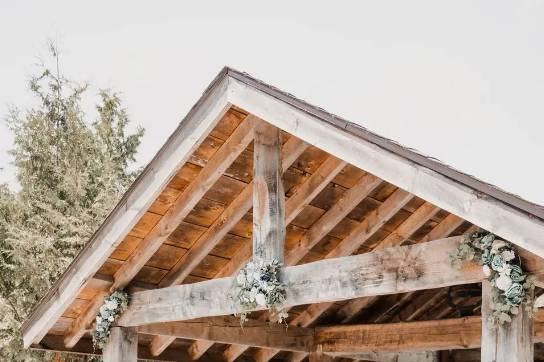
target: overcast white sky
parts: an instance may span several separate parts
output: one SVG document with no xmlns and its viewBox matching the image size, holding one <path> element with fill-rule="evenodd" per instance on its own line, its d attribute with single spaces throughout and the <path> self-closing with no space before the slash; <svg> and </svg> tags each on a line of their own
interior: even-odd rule
<svg viewBox="0 0 544 362">
<path fill-rule="evenodd" d="M 112 88 L 121 92 L 132 121 L 147 129 L 138 159 L 142 165 L 151 158 L 223 65 L 230 65 L 381 134 L 537 203 L 544 204 L 544 170 L 542 159 L 544 153 L 544 1 L 326 1 L 275 1 L 266 6 L 257 1 L 162 1 L 158 2 L 138 1 L 19 1 L 5 2 L 0 8 L 0 114 L 5 116 L 9 102 L 25 108 L 32 103 L 25 82 L 35 69 L 36 56 L 43 55 L 47 38 L 55 39 L 62 49 L 62 68 L 69 77 L 91 83 L 90 96 L 96 96 L 98 88 Z M 14 170 L 8 166 L 11 137 L 3 123 L 0 128 L 0 182 L 15 184 Z"/>
</svg>

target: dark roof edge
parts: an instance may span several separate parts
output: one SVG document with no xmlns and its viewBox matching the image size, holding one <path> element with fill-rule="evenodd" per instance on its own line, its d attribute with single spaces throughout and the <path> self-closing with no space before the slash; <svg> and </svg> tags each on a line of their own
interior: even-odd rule
<svg viewBox="0 0 544 362">
<path fill-rule="evenodd" d="M 434 171 L 448 178 L 464 185 L 480 193 L 494 198 L 520 211 L 544 221 L 544 206 L 533 203 L 493 185 L 480 180 L 475 177 L 457 170 L 433 158 L 424 155 L 412 149 L 405 147 L 394 141 L 378 135 L 361 126 L 306 102 L 294 96 L 253 77 L 246 73 L 227 67 L 227 74 L 232 77 L 252 87 L 284 102 L 302 111 L 318 118 L 332 125 L 397 155 Z"/>
</svg>

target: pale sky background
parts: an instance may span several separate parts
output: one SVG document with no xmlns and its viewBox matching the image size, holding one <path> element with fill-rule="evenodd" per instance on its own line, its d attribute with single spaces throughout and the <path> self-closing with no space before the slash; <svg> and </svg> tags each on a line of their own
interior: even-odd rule
<svg viewBox="0 0 544 362">
<path fill-rule="evenodd" d="M 93 102 L 99 88 L 111 88 L 120 91 L 133 123 L 144 126 L 146 133 L 138 158 L 139 165 L 148 162 L 223 65 L 230 65 L 367 128 L 534 202 L 544 204 L 544 169 L 542 160 L 544 153 L 544 1 L 283 1 L 275 0 L 265 5 L 255 1 L 154 1 L 11 1 L 0 4 L 0 115 L 5 115 L 9 102 L 24 108 L 32 104 L 26 81 L 35 69 L 37 56 L 44 55 L 46 39 L 54 39 L 62 49 L 61 64 L 68 77 L 91 83 L 89 95 Z M 0 181 L 17 185 L 7 152 L 11 145 L 9 132 L 2 123 L 0 134 Z"/>
</svg>

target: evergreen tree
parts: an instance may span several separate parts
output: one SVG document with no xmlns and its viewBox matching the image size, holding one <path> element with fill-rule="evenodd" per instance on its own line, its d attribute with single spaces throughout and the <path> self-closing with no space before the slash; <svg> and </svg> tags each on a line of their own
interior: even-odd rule
<svg viewBox="0 0 544 362">
<path fill-rule="evenodd" d="M 15 193 L 0 184 L 0 316 L 0 360 L 23 361 L 48 359 L 46 355 L 35 353 L 23 352 L 19 328 L 35 304 L 47 291 L 102 222 L 134 178 L 135 172 L 130 170 L 143 134 L 142 128 L 131 134 L 127 133 L 128 117 L 117 94 L 106 90 L 100 91 L 97 109 L 97 120 L 89 122 L 81 108 L 82 97 L 87 89 L 86 85 L 79 85 L 62 76 L 58 66 L 59 56 L 55 46 L 50 46 L 52 60 L 56 62 L 56 69 L 52 70 L 44 65 L 39 74 L 31 79 L 29 88 L 37 100 L 37 105 L 24 112 L 16 108 L 11 109 L 7 118 L 8 125 L 14 136 L 14 147 L 11 152 L 21 190 Z"/>
</svg>

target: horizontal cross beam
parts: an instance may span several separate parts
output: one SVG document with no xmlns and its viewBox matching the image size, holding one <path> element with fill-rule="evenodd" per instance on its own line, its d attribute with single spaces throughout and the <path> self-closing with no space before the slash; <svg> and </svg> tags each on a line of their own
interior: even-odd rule
<svg viewBox="0 0 544 362">
<path fill-rule="evenodd" d="M 482 321 L 480 316 L 438 320 L 381 324 L 344 325 L 310 328 L 277 325 L 257 320 L 249 320 L 242 329 L 236 317 L 226 316 L 179 322 L 156 323 L 137 327 L 138 332 L 146 334 L 170 336 L 178 338 L 206 340 L 218 343 L 234 343 L 257 347 L 270 348 L 299 352 L 320 352 L 339 357 L 368 356 L 377 353 L 381 355 L 410 352 L 449 350 L 479 348 L 481 343 Z M 544 342 L 544 312 L 540 311 L 535 314 L 535 342 Z"/>
<path fill-rule="evenodd" d="M 283 279 L 287 286 L 286 307 L 307 304 L 327 302 L 379 295 L 402 293 L 411 291 L 478 282 L 484 278 L 481 267 L 473 263 L 467 263 L 461 269 L 452 268 L 448 255 L 461 243 L 462 237 L 453 237 L 416 245 L 395 247 L 358 255 L 324 260 L 302 265 L 284 268 Z M 129 307 L 119 320 L 121 326 L 136 326 L 153 323 L 176 321 L 205 317 L 234 314 L 242 312 L 231 299 L 230 294 L 234 281 L 232 277 L 209 280 L 198 283 L 181 285 L 148 291 L 137 292 L 132 295 Z"/>
</svg>

